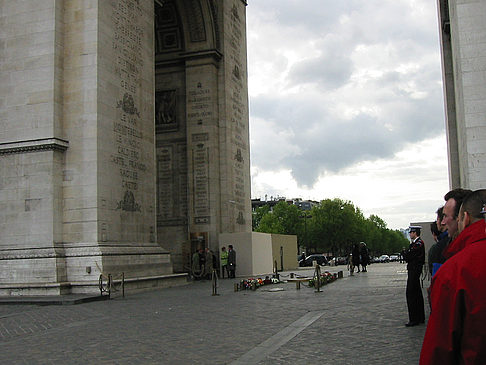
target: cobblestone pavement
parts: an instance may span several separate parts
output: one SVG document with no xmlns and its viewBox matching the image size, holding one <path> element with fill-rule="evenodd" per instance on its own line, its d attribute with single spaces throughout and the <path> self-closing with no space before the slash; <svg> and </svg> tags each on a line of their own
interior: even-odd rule
<svg viewBox="0 0 486 365">
<path fill-rule="evenodd" d="M 323 287 L 320 293 L 304 285 L 297 291 L 295 283 L 283 283 L 264 286 L 254 291 L 233 292 L 235 280 L 220 280 L 218 290 L 220 296 L 212 296 L 211 283 L 204 281 L 192 282 L 184 286 L 154 291 L 105 301 L 66 306 L 43 306 L 14 304 L 0 305 L 0 363 L 5 364 L 309 364 L 417 364 L 425 329 L 424 325 L 408 328 L 403 325 L 408 319 L 405 296 L 406 274 L 405 265 L 396 263 L 370 265 L 367 273 L 358 273 L 351 277 L 344 271 L 344 278 Z M 345 270 L 344 266 L 323 269 L 333 272 Z M 309 270 L 295 270 L 300 275 L 312 274 Z"/>
</svg>

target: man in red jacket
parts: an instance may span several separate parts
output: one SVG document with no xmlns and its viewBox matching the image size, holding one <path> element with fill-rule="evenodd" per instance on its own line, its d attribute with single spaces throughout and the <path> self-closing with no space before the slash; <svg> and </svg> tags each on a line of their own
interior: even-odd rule
<svg viewBox="0 0 486 365">
<path fill-rule="evenodd" d="M 473 192 L 464 199 L 458 217 L 458 226 L 459 234 L 443 253 L 447 260 L 440 268 L 432 280 L 430 297 L 431 301 L 431 312 L 424 339 L 420 359 L 420 364 L 486 364 L 486 223 L 483 217 L 484 205 L 486 201 L 486 189 L 481 189 Z"/>
</svg>

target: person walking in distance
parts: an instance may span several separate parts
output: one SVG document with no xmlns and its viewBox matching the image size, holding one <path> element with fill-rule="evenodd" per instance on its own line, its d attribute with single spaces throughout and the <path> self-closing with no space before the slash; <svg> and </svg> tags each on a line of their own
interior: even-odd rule
<svg viewBox="0 0 486 365">
<path fill-rule="evenodd" d="M 232 245 L 229 245 L 228 248 L 228 264 L 229 278 L 235 278 L 236 260 L 236 253 Z"/>
<path fill-rule="evenodd" d="M 425 316 L 424 303 L 420 281 L 420 277 L 425 260 L 425 245 L 423 241 L 420 237 L 421 227 L 419 226 L 410 226 L 409 230 L 411 242 L 408 249 L 402 252 L 404 258 L 407 263 L 408 276 L 407 280 L 406 295 L 409 317 L 409 322 L 404 325 L 408 327 L 415 326 L 425 322 Z"/>
</svg>

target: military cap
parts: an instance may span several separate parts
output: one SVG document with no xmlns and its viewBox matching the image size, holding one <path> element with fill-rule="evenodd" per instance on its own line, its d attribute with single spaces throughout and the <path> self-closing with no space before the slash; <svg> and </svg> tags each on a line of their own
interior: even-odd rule
<svg viewBox="0 0 486 365">
<path fill-rule="evenodd" d="M 420 233 L 420 232 L 422 228 L 421 226 L 409 226 L 409 232 L 415 232 Z"/>
</svg>

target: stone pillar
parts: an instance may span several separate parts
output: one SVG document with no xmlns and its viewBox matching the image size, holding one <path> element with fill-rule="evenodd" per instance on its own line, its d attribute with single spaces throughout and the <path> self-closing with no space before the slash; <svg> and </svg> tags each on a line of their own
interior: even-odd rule
<svg viewBox="0 0 486 365">
<path fill-rule="evenodd" d="M 222 214 L 221 231 L 226 233 L 251 232 L 251 192 L 250 169 L 249 122 L 248 99 L 247 45 L 246 32 L 246 3 L 240 0 L 224 1 L 224 60 L 224 90 L 223 94 L 225 107 L 220 111 L 220 119 L 225 122 L 220 124 L 221 138 L 220 143 L 221 154 L 220 159 L 222 174 L 222 185 L 226 185 L 226 190 L 222 191 L 221 198 Z"/>
<path fill-rule="evenodd" d="M 0 2 L 2 18 L 0 103 L 2 127 L 0 134 L 1 187 L 0 208 L 0 254 L 4 264 L 0 273 L 0 293 L 57 294 L 69 292 L 96 292 L 99 274 L 125 275 L 131 281 L 172 274 L 169 254 L 157 244 L 155 201 L 154 61 L 153 43 L 154 13 L 152 0 L 126 0 L 91 2 L 70 2 L 55 0 L 36 2 L 30 3 Z"/>
<path fill-rule="evenodd" d="M 40 293 L 49 291 L 60 293 L 65 290 L 66 268 L 62 245 L 62 188 L 65 151 L 69 145 L 62 127 L 63 99 L 63 59 L 64 45 L 62 1 L 48 0 L 40 3 L 32 1 L 19 4 L 15 2 L 1 2 L 0 21 L 2 29 L 0 44 L 0 236 L 0 257 L 2 268 L 0 272 L 0 294 L 20 294 L 24 288 L 40 287 Z"/>
<path fill-rule="evenodd" d="M 439 0 L 438 4 L 442 45 L 444 84 L 445 91 L 450 172 L 450 184 L 452 188 L 459 187 L 474 189 L 486 188 L 486 121 L 484 117 L 486 110 L 486 63 L 483 56 L 486 52 L 486 25 L 485 21 L 486 3 L 474 0 L 459 1 L 455 0 Z"/>
<path fill-rule="evenodd" d="M 222 53 L 213 51 L 186 58 L 186 93 L 188 153 L 189 229 L 191 238 L 203 237 L 209 241 L 206 245 L 215 252 L 219 251 L 219 233 L 251 232 L 251 218 L 248 99 L 246 48 L 246 3 L 240 0 L 218 1 L 219 40 Z"/>
</svg>

